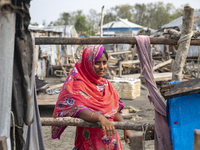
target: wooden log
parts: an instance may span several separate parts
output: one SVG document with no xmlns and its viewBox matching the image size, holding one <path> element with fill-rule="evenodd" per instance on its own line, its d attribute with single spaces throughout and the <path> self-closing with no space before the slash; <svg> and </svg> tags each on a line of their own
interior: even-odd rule
<svg viewBox="0 0 200 150">
<path fill-rule="evenodd" d="M 194 130 L 194 137 L 193 150 L 200 150 L 200 130 Z"/>
<path fill-rule="evenodd" d="M 190 8 L 189 6 L 185 6 L 184 9 L 183 17 L 183 21 L 181 37 L 179 40 L 181 40 L 177 52 L 175 59 L 174 64 L 172 75 L 172 80 L 182 80 L 182 71 L 187 57 L 190 44 L 191 38 L 191 36 L 189 36 L 192 32 L 194 21 L 194 9 Z M 188 39 L 185 39 L 183 42 L 184 37 L 187 37 L 188 35 Z"/>
<path fill-rule="evenodd" d="M 85 120 L 78 118 L 64 117 L 62 118 L 60 117 L 55 119 L 53 118 L 41 118 L 42 127 L 43 126 L 76 126 L 80 127 L 97 128 L 101 128 L 101 125 L 99 123 L 95 123 L 84 121 Z M 142 123 L 134 122 L 112 122 L 115 127 L 115 129 L 130 130 L 142 131 Z M 150 125 L 146 133 L 146 140 L 149 140 L 154 138 L 154 125 Z"/>
<path fill-rule="evenodd" d="M 38 45 L 75 45 L 93 44 L 135 44 L 137 43 L 135 37 L 112 37 L 94 38 L 75 38 L 57 37 L 38 37 L 36 38 L 35 39 L 35 44 Z M 173 45 L 177 45 L 177 41 L 179 40 L 173 39 L 162 38 L 156 37 L 149 37 L 150 39 L 150 43 L 153 44 L 160 44 Z M 200 39 L 192 39 L 190 43 L 190 45 L 200 45 Z"/>
<path fill-rule="evenodd" d="M 0 137 L 0 150 L 8 150 L 6 142 L 6 137 L 4 136 L 5 137 Z"/>
<path fill-rule="evenodd" d="M 160 91 L 162 96 L 166 99 L 174 98 L 177 97 L 186 95 L 200 92 L 200 79 L 196 79 L 192 80 L 183 82 L 181 82 L 169 85 L 165 85 L 161 87 Z"/>
<path fill-rule="evenodd" d="M 164 62 L 160 63 L 157 65 L 153 67 L 153 71 L 159 68 L 171 63 L 172 61 L 172 59 L 170 59 Z"/>
<path fill-rule="evenodd" d="M 131 150 L 144 150 L 144 145 L 143 132 L 137 131 L 139 132 L 131 132 L 130 137 L 130 146 Z"/>
</svg>

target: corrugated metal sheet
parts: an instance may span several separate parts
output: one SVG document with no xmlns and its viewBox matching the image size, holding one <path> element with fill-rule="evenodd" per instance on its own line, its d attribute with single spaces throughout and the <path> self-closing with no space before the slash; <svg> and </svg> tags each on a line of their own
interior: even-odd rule
<svg viewBox="0 0 200 150">
<path fill-rule="evenodd" d="M 163 25 L 162 28 L 166 28 L 176 26 L 178 26 L 181 31 L 182 29 L 182 16 L 172 21 L 167 24 Z M 194 12 L 194 20 L 195 30 L 199 30 L 200 28 L 200 11 L 198 12 Z"/>
<path fill-rule="evenodd" d="M 1 54 L 0 61 L 0 72 L 1 76 L 0 81 L 0 137 L 6 136 L 8 150 L 11 150 L 10 140 L 10 136 L 11 108 L 12 89 L 13 73 L 13 62 L 14 52 L 15 32 L 15 17 L 16 19 L 15 13 L 5 12 L 3 15 L 0 11 L 0 50 Z"/>
<path fill-rule="evenodd" d="M 133 23 L 129 21 L 128 20 L 128 19 L 117 18 L 116 21 L 113 21 L 109 23 L 103 25 L 103 28 L 106 28 L 104 29 L 109 28 L 145 28 L 143 26 Z"/>
</svg>

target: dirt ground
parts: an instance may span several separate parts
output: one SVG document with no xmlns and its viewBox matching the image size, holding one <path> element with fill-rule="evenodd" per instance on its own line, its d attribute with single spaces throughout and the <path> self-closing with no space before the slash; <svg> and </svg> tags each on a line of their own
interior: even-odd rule
<svg viewBox="0 0 200 150">
<path fill-rule="evenodd" d="M 152 104 L 151 105 L 147 97 L 148 93 L 148 91 L 144 89 L 141 89 L 141 96 L 133 100 L 126 100 L 122 99 L 121 101 L 122 101 L 125 107 L 128 106 L 132 106 L 137 109 L 139 109 L 139 111 L 135 113 L 129 113 L 132 117 L 128 119 L 123 119 L 126 121 L 132 121 L 134 120 L 139 122 L 148 123 L 154 123 L 154 108 Z M 62 135 L 60 140 L 56 139 L 56 140 L 51 139 L 51 131 L 49 126 L 44 126 L 42 127 L 43 137 L 44 141 L 46 150 L 71 150 L 74 146 L 75 131 L 75 127 L 70 127 L 72 126 L 67 127 Z M 40 113 L 41 117 L 52 117 L 54 106 L 50 106 L 46 105 L 47 106 L 39 106 Z M 45 78 L 45 80 L 49 83 L 50 87 L 52 85 L 61 83 L 60 78 Z M 150 141 L 145 141 L 145 150 L 154 150 L 154 141 L 152 140 Z M 126 145 L 124 140 L 121 140 L 122 146 L 124 150 L 128 150 L 131 148 L 127 145 Z M 120 138 L 123 137 L 123 130 L 117 130 L 118 134 L 119 134 Z"/>
</svg>

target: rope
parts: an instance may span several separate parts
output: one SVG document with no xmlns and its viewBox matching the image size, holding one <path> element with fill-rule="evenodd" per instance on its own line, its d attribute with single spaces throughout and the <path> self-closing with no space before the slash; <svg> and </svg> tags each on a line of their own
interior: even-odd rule
<svg viewBox="0 0 200 150">
<path fill-rule="evenodd" d="M 11 111 L 12 120 L 13 128 L 13 143 L 14 147 L 13 145 L 13 150 L 16 150 L 16 146 L 15 137 L 15 121 L 13 112 Z"/>
<path fill-rule="evenodd" d="M 143 133 L 144 135 L 144 140 L 143 138 L 144 143 L 144 147 L 145 147 L 145 139 L 146 131 L 147 131 L 150 124 L 148 123 L 143 123 L 142 126 Z M 145 149 L 146 148 L 144 148 L 144 149 Z"/>
<path fill-rule="evenodd" d="M 193 31 L 189 34 L 185 35 L 178 40 L 177 44 L 179 45 L 180 43 L 189 39 L 193 36 Z"/>
</svg>

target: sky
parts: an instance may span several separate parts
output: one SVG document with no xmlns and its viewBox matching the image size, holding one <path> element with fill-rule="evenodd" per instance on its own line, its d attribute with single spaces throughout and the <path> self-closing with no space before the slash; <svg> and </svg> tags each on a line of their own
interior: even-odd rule
<svg viewBox="0 0 200 150">
<path fill-rule="evenodd" d="M 108 9 L 117 5 L 127 4 L 131 5 L 135 5 L 137 3 L 141 4 L 154 3 L 162 0 L 141 0 L 137 1 L 133 0 L 31 0 L 30 5 L 30 9 L 31 23 L 33 23 L 37 22 L 38 24 L 42 24 L 45 19 L 46 24 L 48 25 L 51 21 L 55 21 L 59 18 L 61 13 L 66 12 L 71 12 L 79 10 L 83 10 L 83 14 L 88 14 L 89 10 L 92 9 L 96 10 L 99 14 L 101 11 L 103 5 L 104 7 L 104 12 Z M 189 4 L 192 8 L 196 9 L 200 9 L 200 0 L 180 0 L 182 1 L 176 0 L 169 0 L 165 1 L 164 0 L 164 4 L 171 3 L 177 8 L 181 8 L 182 5 Z"/>
</svg>

